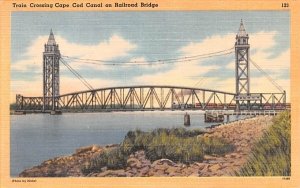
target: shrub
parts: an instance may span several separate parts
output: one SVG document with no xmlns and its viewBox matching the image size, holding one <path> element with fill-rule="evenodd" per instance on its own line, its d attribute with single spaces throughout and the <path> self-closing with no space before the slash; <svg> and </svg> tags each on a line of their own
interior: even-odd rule
<svg viewBox="0 0 300 188">
<path fill-rule="evenodd" d="M 120 146 L 123 153 L 129 155 L 129 154 L 139 150 L 145 150 L 147 158 L 152 161 L 163 158 L 167 158 L 172 160 L 176 162 L 189 163 L 196 161 L 202 161 L 204 154 L 213 154 L 220 155 L 228 152 L 234 149 L 233 145 L 229 144 L 224 140 L 220 138 L 207 138 L 197 139 L 196 136 L 204 132 L 200 130 L 187 130 L 183 128 L 164 129 L 160 128 L 161 129 L 156 129 L 151 132 L 143 132 L 139 130 L 133 131 L 128 132 Z"/>
<path fill-rule="evenodd" d="M 263 136 L 255 145 L 250 157 L 247 163 L 241 169 L 237 174 L 241 176 L 290 176 L 291 174 L 291 121 L 290 112 L 286 111 L 281 113 L 274 118 L 273 123 L 270 128 Z"/>
<path fill-rule="evenodd" d="M 146 156 L 152 161 L 163 158 L 167 158 L 176 162 L 191 163 L 189 162 L 197 161 L 201 161 L 203 158 L 203 151 L 201 145 L 197 140 L 196 138 L 185 138 L 177 137 L 173 135 L 167 135 L 163 132 L 162 134 L 155 136 L 151 142 L 147 145 L 146 150 Z"/>
<path fill-rule="evenodd" d="M 170 159 L 175 162 L 180 162 L 188 164 L 197 161 L 202 161 L 205 154 L 215 154 L 220 155 L 230 151 L 233 149 L 233 145 L 229 144 L 225 140 L 218 138 L 209 138 L 197 139 L 196 135 L 198 135 L 204 132 L 200 130 L 187 130 L 183 128 L 165 129 L 159 128 L 161 129 L 156 129 L 150 132 L 144 132 L 140 130 L 133 131 L 129 131 L 118 148 L 106 151 L 93 158 L 89 163 L 84 165 L 81 170 L 85 175 L 94 172 L 101 172 L 101 168 L 106 167 L 109 169 L 116 169 L 125 168 L 128 156 L 133 153 L 140 150 L 144 150 L 147 158 L 152 161 L 164 158 Z"/>
<path fill-rule="evenodd" d="M 106 169 L 112 169 L 112 170 L 124 168 L 126 166 L 126 162 L 128 157 L 125 155 L 123 153 L 120 149 L 121 148 L 116 148 L 102 152 L 96 156 L 88 163 L 83 165 L 81 169 L 82 173 L 86 175 L 92 172 L 101 172 L 101 168 L 106 167 L 108 168 Z"/>
<path fill-rule="evenodd" d="M 201 137 L 199 141 L 201 142 L 203 149 L 205 154 L 214 155 L 222 155 L 226 153 L 231 152 L 234 150 L 234 145 L 230 144 L 223 139 L 219 138 L 211 137 Z"/>
</svg>

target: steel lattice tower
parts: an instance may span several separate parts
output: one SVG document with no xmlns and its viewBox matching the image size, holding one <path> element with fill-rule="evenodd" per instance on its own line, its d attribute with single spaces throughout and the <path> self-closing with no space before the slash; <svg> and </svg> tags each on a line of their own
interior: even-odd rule
<svg viewBox="0 0 300 188">
<path fill-rule="evenodd" d="M 59 47 L 55 40 L 53 33 L 51 29 L 47 44 L 44 45 L 43 60 L 43 111 L 50 110 L 56 110 L 58 106 L 58 102 L 59 90 L 59 61 L 61 56 L 60 55 Z"/>
<path fill-rule="evenodd" d="M 250 105 L 249 94 L 250 96 L 250 79 L 249 58 L 249 50 L 250 46 L 248 43 L 249 36 L 247 35 L 242 19 L 241 21 L 239 29 L 239 30 L 236 36 L 235 49 L 235 58 L 236 86 L 236 96 L 237 110 L 240 110 L 241 105 L 244 105 L 248 109 Z"/>
</svg>

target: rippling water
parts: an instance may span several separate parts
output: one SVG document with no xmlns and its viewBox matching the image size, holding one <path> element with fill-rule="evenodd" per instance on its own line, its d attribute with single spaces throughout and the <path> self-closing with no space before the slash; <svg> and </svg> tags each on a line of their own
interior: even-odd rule
<svg viewBox="0 0 300 188">
<path fill-rule="evenodd" d="M 181 111 L 167 112 L 161 112 L 156 111 L 152 112 L 125 112 L 103 113 L 66 113 L 62 115 L 58 115 L 54 116 L 46 114 L 38 114 L 16 115 L 11 115 L 11 176 L 16 176 L 25 169 L 39 164 L 43 161 L 58 156 L 72 154 L 76 148 L 89 145 L 96 144 L 103 145 L 121 142 L 128 131 L 138 129 L 146 131 L 158 128 L 162 128 L 183 127 L 183 119 L 185 112 Z M 203 112 L 195 111 L 189 113 L 191 116 L 191 125 L 188 129 L 204 128 L 212 123 L 204 123 L 204 119 Z M 232 117 L 233 120 L 239 117 Z"/>
</svg>

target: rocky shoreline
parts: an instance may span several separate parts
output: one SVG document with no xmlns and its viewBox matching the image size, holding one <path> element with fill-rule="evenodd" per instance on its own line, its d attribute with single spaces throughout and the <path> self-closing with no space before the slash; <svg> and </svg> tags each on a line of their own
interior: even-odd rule
<svg viewBox="0 0 300 188">
<path fill-rule="evenodd" d="M 223 156 L 215 156 L 205 155 L 203 161 L 196 162 L 189 164 L 176 163 L 168 159 L 160 159 L 152 162 L 146 158 L 145 152 L 141 150 L 131 154 L 127 160 L 127 164 L 125 169 L 113 170 L 109 170 L 104 167 L 100 172 L 84 175 L 81 171 L 82 166 L 88 164 L 91 158 L 96 156 L 103 151 L 118 147 L 118 145 L 110 145 L 103 147 L 96 145 L 89 146 L 76 149 L 75 153 L 69 156 L 58 157 L 45 161 L 39 165 L 25 170 L 18 175 L 21 177 L 76 177 L 82 176 L 97 177 L 137 177 L 160 176 L 199 176 L 203 177 L 212 176 L 234 176 L 237 171 L 245 164 L 253 146 L 255 141 L 259 139 L 272 123 L 272 116 L 257 116 L 252 118 L 233 122 L 210 128 L 207 129 L 207 133 L 199 135 L 197 138 L 204 137 L 219 137 L 223 138 L 234 145 L 235 147 L 234 151 Z"/>
</svg>

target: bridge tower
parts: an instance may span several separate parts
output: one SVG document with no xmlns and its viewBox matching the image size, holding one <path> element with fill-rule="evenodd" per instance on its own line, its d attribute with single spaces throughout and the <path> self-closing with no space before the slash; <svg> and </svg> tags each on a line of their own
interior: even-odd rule
<svg viewBox="0 0 300 188">
<path fill-rule="evenodd" d="M 44 112 L 48 110 L 55 110 L 58 108 L 58 104 L 59 88 L 59 61 L 61 56 L 60 55 L 59 47 L 55 40 L 53 33 L 51 29 L 47 44 L 44 45 L 43 60 L 43 110 Z"/>
<path fill-rule="evenodd" d="M 250 46 L 248 42 L 249 37 L 246 31 L 242 19 L 240 25 L 238 32 L 236 36 L 235 49 L 235 57 L 236 89 L 236 109 L 238 112 L 241 108 L 245 108 L 249 109 L 250 107 L 250 79 L 249 58 L 249 50 Z"/>
</svg>

